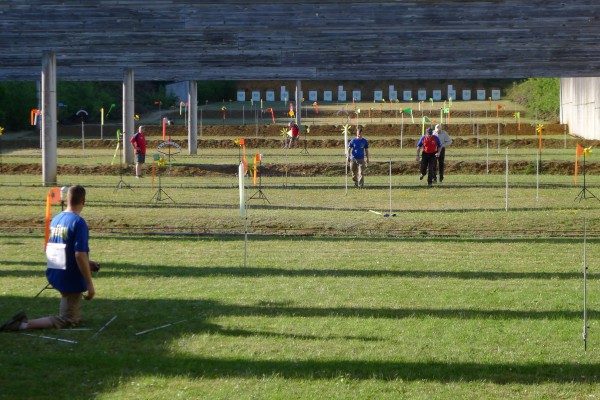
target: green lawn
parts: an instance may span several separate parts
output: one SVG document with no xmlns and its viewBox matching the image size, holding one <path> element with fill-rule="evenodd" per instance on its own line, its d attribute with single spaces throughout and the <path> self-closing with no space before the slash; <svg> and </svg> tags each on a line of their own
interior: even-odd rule
<svg viewBox="0 0 600 400">
<path fill-rule="evenodd" d="M 599 358 L 595 343 L 597 301 L 590 302 L 590 335 L 588 352 L 583 351 L 582 239 L 430 239 L 250 237 L 247 243 L 247 266 L 243 268 L 244 238 L 212 238 L 92 236 L 92 257 L 102 262 L 102 270 L 96 277 L 97 298 L 83 306 L 89 331 L 46 331 L 43 335 L 77 341 L 73 344 L 10 333 L 0 335 L 3 398 L 316 398 L 569 398 L 593 398 L 598 392 Z M 24 309 L 32 317 L 56 312 L 57 294 L 46 290 L 38 299 L 33 297 L 45 284 L 40 235 L 1 235 L 0 291 L 3 316 Z M 588 278 L 588 293 L 598 293 L 600 276 L 591 269 Z M 600 256 L 596 240 L 588 240 L 587 258 L 592 261 Z M 93 339 L 93 334 L 116 315 L 116 320 Z M 180 323 L 140 335 L 135 333 L 176 322 Z"/>
<path fill-rule="evenodd" d="M 409 162 L 415 149 L 375 148 L 364 191 L 348 187 L 341 171 L 325 175 L 274 174 L 263 177 L 261 190 L 268 200 L 248 199 L 247 219 L 239 216 L 238 180 L 234 173 L 209 176 L 163 176 L 161 187 L 173 200 L 151 201 L 158 190 L 158 180 L 131 178 L 130 168 L 123 178 L 132 187 L 115 190 L 119 175 L 85 174 L 58 175 L 58 186 L 80 183 L 88 188 L 84 215 L 90 227 L 91 257 L 103 266 L 94 279 L 98 297 L 84 304 L 85 329 L 35 332 L 48 338 L 12 333 L 0 333 L 0 399 L 162 399 L 169 398 L 250 399 L 330 398 L 447 399 L 595 399 L 600 392 L 599 313 L 600 202 L 593 198 L 578 201 L 582 181 L 575 187 L 572 174 L 509 174 L 507 183 L 505 173 L 448 174 L 444 182 L 429 188 L 412 173 L 387 175 L 389 160 Z M 46 284 L 43 236 L 46 188 L 39 175 L 5 174 L 0 176 L 0 313 L 2 320 L 23 309 L 33 318 L 58 312 L 58 294 L 49 289 L 34 297 Z M 264 162 L 289 164 L 291 171 L 306 160 L 325 163 L 344 158 L 338 149 L 316 149 L 309 157 L 273 148 Z M 81 158 L 77 148 L 59 153 L 59 162 L 92 165 L 110 163 L 114 149 L 94 149 Z M 215 149 L 184 159 L 194 163 L 237 164 L 237 150 Z M 587 228 L 587 265 L 588 351 L 583 348 L 583 300 L 584 220 Z M 449 161 L 470 160 L 485 165 L 488 149 L 471 147 L 449 149 Z M 39 162 L 37 149 L 4 152 L 3 163 Z M 574 149 L 552 148 L 542 153 L 545 161 L 573 160 Z M 535 149 L 509 149 L 509 158 L 535 161 Z M 590 192 L 600 195 L 598 175 L 587 175 Z M 497 164 L 505 161 L 506 149 L 488 153 Z M 247 198 L 257 194 L 258 188 L 247 178 Z M 387 218 L 371 211 L 397 214 Z M 58 213 L 61 205 L 53 205 L 52 214 Z M 93 336 L 114 317 L 105 330 Z"/>
</svg>

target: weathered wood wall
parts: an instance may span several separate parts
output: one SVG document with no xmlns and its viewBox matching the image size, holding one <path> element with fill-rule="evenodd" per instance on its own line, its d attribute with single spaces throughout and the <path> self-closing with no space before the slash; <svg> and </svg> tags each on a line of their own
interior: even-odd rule
<svg viewBox="0 0 600 400">
<path fill-rule="evenodd" d="M 539 0 L 486 1 L 424 0 L 369 1 L 291 0 L 260 1 L 106 0 L 91 1 L 1 0 L 0 5 L 0 80 L 32 80 L 40 77 L 42 51 L 49 50 L 56 52 L 58 80 L 121 80 L 125 68 L 134 68 L 136 80 L 193 80 L 216 79 L 240 80 L 271 79 L 311 80 L 515 78 L 526 77 L 597 76 L 600 69 L 600 3 L 596 0 L 543 1 Z"/>
</svg>

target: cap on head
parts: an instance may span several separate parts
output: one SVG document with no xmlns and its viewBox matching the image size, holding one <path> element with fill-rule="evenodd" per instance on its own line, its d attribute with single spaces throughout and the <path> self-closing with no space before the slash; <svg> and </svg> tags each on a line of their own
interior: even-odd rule
<svg viewBox="0 0 600 400">
<path fill-rule="evenodd" d="M 433 130 L 430 126 L 430 128 L 427 128 L 426 133 L 429 135 L 433 134 Z"/>
<path fill-rule="evenodd" d="M 442 125 L 438 124 L 435 126 L 435 130 L 437 131 L 441 131 L 441 126 Z"/>
</svg>

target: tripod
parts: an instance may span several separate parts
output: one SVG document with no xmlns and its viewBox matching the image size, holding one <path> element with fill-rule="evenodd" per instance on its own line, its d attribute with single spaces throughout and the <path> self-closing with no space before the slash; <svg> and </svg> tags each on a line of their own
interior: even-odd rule
<svg viewBox="0 0 600 400">
<path fill-rule="evenodd" d="M 266 202 L 270 204 L 272 204 L 270 202 L 264 194 L 262 190 L 262 173 L 261 171 L 262 157 L 258 164 L 258 168 L 259 186 L 258 191 L 253 194 L 248 200 L 248 201 L 254 198 L 261 199 Z"/>
<path fill-rule="evenodd" d="M 175 201 L 162 189 L 161 182 L 161 175 L 159 170 L 158 179 L 159 177 L 159 182 L 158 189 L 151 199 L 151 201 L 157 202 L 162 201 L 168 199 L 175 203 Z M 163 197 L 164 194 L 164 199 Z"/>
<path fill-rule="evenodd" d="M 584 152 L 583 165 L 583 187 L 582 189 L 576 197 L 575 200 L 579 199 L 580 203 L 582 199 L 593 198 L 594 198 L 599 201 L 600 201 L 588 188 L 587 190 L 586 183 L 586 157 Z"/>
<path fill-rule="evenodd" d="M 120 179 L 116 186 L 114 190 L 115 193 L 120 189 L 126 188 L 132 190 L 131 186 L 123 181 L 123 166 L 122 168 L 123 160 L 123 150 L 121 145 L 122 139 L 122 133 L 119 137 L 118 147 L 119 149 L 119 157 L 120 163 L 119 165 Z"/>
<path fill-rule="evenodd" d="M 307 147 L 307 140 L 306 136 L 304 136 L 303 143 L 303 148 L 300 153 L 301 154 L 309 155 L 309 153 Z"/>
</svg>

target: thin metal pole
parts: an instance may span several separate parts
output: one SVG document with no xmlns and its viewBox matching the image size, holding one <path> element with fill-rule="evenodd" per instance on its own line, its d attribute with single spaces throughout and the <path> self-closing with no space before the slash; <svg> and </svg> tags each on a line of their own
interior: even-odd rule
<svg viewBox="0 0 600 400">
<path fill-rule="evenodd" d="M 489 140 L 487 140 L 486 143 L 486 175 L 489 174 Z"/>
<path fill-rule="evenodd" d="M 498 116 L 497 125 L 497 135 L 498 145 L 497 143 L 498 151 L 498 155 L 500 151 L 500 120 Z"/>
<path fill-rule="evenodd" d="M 345 193 L 347 196 L 348 190 L 348 160 L 346 155 L 345 160 Z"/>
<path fill-rule="evenodd" d="M 536 201 L 539 201 L 539 153 L 536 153 Z"/>
<path fill-rule="evenodd" d="M 586 285 L 587 275 L 586 252 L 586 240 L 587 236 L 586 229 L 586 220 L 584 217 L 584 238 L 583 261 L 583 309 L 584 307 L 583 314 L 583 323 L 584 321 L 583 331 L 584 351 L 587 351 L 587 338 L 588 334 L 587 329 L 588 329 L 587 322 L 587 300 Z"/>
<path fill-rule="evenodd" d="M 81 124 L 82 142 L 82 155 L 84 159 L 85 157 L 85 139 L 84 126 L 84 122 L 82 119 Z"/>
<path fill-rule="evenodd" d="M 389 208 L 390 216 L 392 213 L 392 162 L 390 158 L 389 163 Z"/>
<path fill-rule="evenodd" d="M 509 175 L 509 165 L 508 152 L 508 148 L 506 148 L 506 201 L 505 210 L 508 211 L 509 199 L 508 193 L 509 189 L 508 179 Z"/>
<path fill-rule="evenodd" d="M 402 111 L 401 116 L 401 128 L 400 145 L 401 149 L 403 149 L 403 141 L 404 123 L 404 114 Z"/>
</svg>

